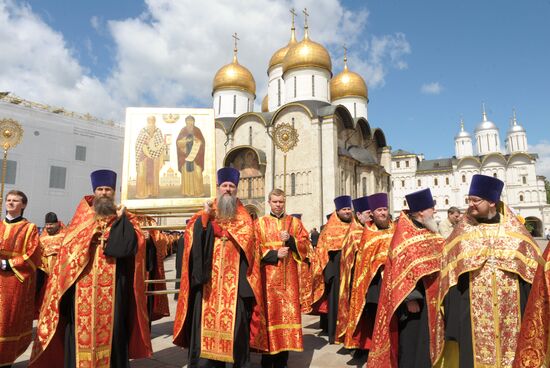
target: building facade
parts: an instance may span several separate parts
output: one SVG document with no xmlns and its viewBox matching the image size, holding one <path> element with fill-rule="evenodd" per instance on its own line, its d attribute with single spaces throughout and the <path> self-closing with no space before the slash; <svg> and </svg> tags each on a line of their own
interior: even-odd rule
<svg viewBox="0 0 550 368">
<path fill-rule="evenodd" d="M 8 152 L 5 193 L 12 189 L 22 190 L 28 197 L 29 203 L 24 212 L 24 216 L 41 227 L 44 225 L 44 215 L 51 211 L 57 213 L 59 219 L 66 223 L 72 218 L 75 209 L 82 196 L 92 193 L 90 174 L 93 170 L 106 168 L 116 171 L 119 175 L 118 185 L 120 186 L 120 175 L 122 167 L 123 139 L 123 127 L 115 122 L 99 120 L 88 114 L 79 114 L 62 109 L 26 100 L 3 92 L 0 96 L 0 119 L 14 119 L 22 126 L 23 136 L 20 144 Z"/>
<path fill-rule="evenodd" d="M 501 143 L 499 129 L 487 116 L 484 108 L 481 122 L 477 125 L 473 136 L 463 128 L 465 123 L 461 122 L 459 131 L 455 138 L 455 155 L 449 158 L 426 160 L 423 155 L 397 150 L 392 153 L 392 211 L 394 215 L 407 208 L 405 195 L 412 192 L 426 187 L 430 188 L 436 201 L 437 216 L 440 220 L 445 218 L 449 207 L 454 206 L 464 211 L 467 207 L 466 197 L 473 174 L 482 174 L 497 177 L 505 183 L 502 198 L 515 212 L 524 217 L 536 236 L 542 236 L 545 228 L 550 228 L 550 206 L 546 201 L 546 194 L 543 176 L 537 175 L 535 165 L 537 154 L 528 152 L 526 129 L 518 123 L 515 112 L 505 139 L 505 148 L 501 149 Z"/>
<path fill-rule="evenodd" d="M 236 46 L 233 61 L 219 69 L 214 77 L 212 94 L 216 128 L 217 167 L 231 166 L 240 170 L 241 176 L 238 196 L 252 213 L 262 217 L 269 209 L 266 202 L 268 194 L 273 188 L 287 189 L 287 213 L 300 213 L 307 228 L 318 227 L 325 222 L 325 216 L 334 210 L 333 198 L 345 194 L 357 197 L 379 191 L 389 191 L 391 150 L 381 129 L 373 127 L 367 118 L 368 90 L 362 77 L 348 69 L 347 59 L 344 55 L 344 69 L 333 77 L 331 57 L 325 48 L 311 39 L 306 21 L 303 41 L 296 40 L 293 24 L 289 43 L 274 53 L 267 68 L 268 90 L 262 101 L 262 112 L 253 111 L 256 94 L 256 82 L 250 71 L 238 62 Z M 285 153 L 276 146 L 273 135 L 280 124 L 285 124 L 297 138 L 297 146 Z"/>
</svg>

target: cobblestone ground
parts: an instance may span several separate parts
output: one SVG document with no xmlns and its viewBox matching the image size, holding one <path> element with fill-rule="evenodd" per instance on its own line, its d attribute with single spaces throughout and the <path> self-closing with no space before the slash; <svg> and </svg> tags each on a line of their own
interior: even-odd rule
<svg viewBox="0 0 550 368">
<path fill-rule="evenodd" d="M 349 351 L 345 351 L 340 345 L 330 345 L 326 336 L 319 335 L 319 317 L 315 316 L 303 315 L 304 337 L 304 352 L 299 353 L 291 352 L 288 366 L 292 368 L 303 368 L 307 367 L 318 368 L 358 367 L 362 366 L 361 362 L 354 361 Z M 187 366 L 187 351 L 172 344 L 172 332 L 176 303 L 170 295 L 170 317 L 153 322 L 152 333 L 152 339 L 154 354 L 151 358 L 132 361 L 131 366 L 135 368 L 157 368 L 166 367 L 171 368 Z M 166 274 L 167 279 L 175 278 L 175 256 L 170 256 L 165 260 Z M 15 363 L 12 368 L 22 368 L 27 367 L 31 349 L 29 348 Z M 252 353 L 252 368 L 259 368 L 261 355 Z M 547 241 L 541 239 L 537 242 L 543 250 L 546 246 Z M 173 288 L 173 284 L 169 284 L 168 288 Z"/>
</svg>

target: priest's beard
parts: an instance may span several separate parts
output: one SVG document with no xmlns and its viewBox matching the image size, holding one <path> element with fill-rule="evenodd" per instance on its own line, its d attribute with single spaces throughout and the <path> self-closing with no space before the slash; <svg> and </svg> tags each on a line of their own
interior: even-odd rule
<svg viewBox="0 0 550 368">
<path fill-rule="evenodd" d="M 237 209 L 237 200 L 236 195 L 232 195 L 225 193 L 226 194 L 219 195 L 217 199 L 217 217 L 221 219 L 232 219 L 235 217 Z"/>
<path fill-rule="evenodd" d="M 389 227 L 390 219 L 388 218 L 382 219 L 375 217 L 373 217 L 373 221 L 379 230 L 380 229 L 388 229 Z"/>
<path fill-rule="evenodd" d="M 109 197 L 105 197 L 101 196 L 103 197 L 95 197 L 93 201 L 93 206 L 95 211 L 98 216 L 108 216 L 116 214 L 116 206 L 114 202 L 114 199 Z"/>
<path fill-rule="evenodd" d="M 438 228 L 437 223 L 432 215 L 428 218 L 424 218 L 422 222 L 425 227 L 429 230 L 435 233 L 438 232 Z"/>
</svg>

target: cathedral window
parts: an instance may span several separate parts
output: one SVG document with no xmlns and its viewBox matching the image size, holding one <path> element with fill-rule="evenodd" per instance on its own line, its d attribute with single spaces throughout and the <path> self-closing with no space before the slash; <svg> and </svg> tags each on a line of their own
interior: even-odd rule
<svg viewBox="0 0 550 368">
<path fill-rule="evenodd" d="M 445 205 L 449 205 L 449 201 L 446 197 L 445 201 Z"/>
<path fill-rule="evenodd" d="M 50 169 L 50 179 L 49 186 L 50 188 L 59 189 L 65 189 L 66 180 L 67 172 L 67 168 L 58 166 L 51 166 Z"/>
<path fill-rule="evenodd" d="M 296 177 L 295 173 L 292 173 L 290 177 L 291 181 L 291 191 L 290 195 L 294 196 L 295 194 L 296 196 Z"/>
<path fill-rule="evenodd" d="M 249 128 L 249 145 L 251 146 L 253 145 L 252 140 L 252 136 L 253 130 L 251 125 Z"/>
<path fill-rule="evenodd" d="M 278 106 L 281 106 L 281 81 L 279 78 L 277 81 L 277 88 L 278 88 L 277 92 L 278 102 Z"/>
<path fill-rule="evenodd" d="M 233 98 L 233 114 L 236 114 L 236 95 L 234 95 Z"/>
<path fill-rule="evenodd" d="M 396 163 L 396 167 L 399 168 L 400 168 L 400 161 L 397 161 Z"/>
<path fill-rule="evenodd" d="M 405 187 L 405 180 L 401 180 L 401 186 L 404 187 Z"/>
<path fill-rule="evenodd" d="M 251 106 L 250 102 L 250 98 L 248 98 L 247 101 L 247 112 L 250 112 L 251 111 L 250 106 Z"/>
<path fill-rule="evenodd" d="M 438 179 L 436 178 L 434 178 L 434 186 L 438 186 Z"/>
<path fill-rule="evenodd" d="M 464 175 L 462 175 L 462 183 L 466 183 L 466 176 Z"/>
<path fill-rule="evenodd" d="M 449 178 L 447 176 L 445 180 L 447 186 L 448 185 L 450 184 Z"/>
<path fill-rule="evenodd" d="M 406 207 L 407 207 L 407 204 L 406 200 L 403 200 L 403 206 Z"/>
<path fill-rule="evenodd" d="M 297 79 L 295 75 L 293 79 L 294 87 L 293 85 L 294 89 L 293 87 L 294 91 L 294 98 L 298 97 L 297 96 Z"/>
<path fill-rule="evenodd" d="M 522 202 L 524 201 L 524 197 L 521 193 L 519 196 L 519 201 Z"/>
<path fill-rule="evenodd" d="M 417 183 L 419 188 L 420 186 L 421 188 L 421 179 L 418 179 Z"/>
<path fill-rule="evenodd" d="M 405 166 L 408 168 L 410 164 L 409 165 L 409 160 L 406 160 L 405 162 Z"/>
<path fill-rule="evenodd" d="M 315 97 L 315 75 L 312 75 L 312 96 Z"/>
<path fill-rule="evenodd" d="M 522 177 L 522 182 L 523 184 L 527 184 L 527 177 L 525 176 Z"/>
<path fill-rule="evenodd" d="M 354 118 L 358 117 L 357 116 L 357 112 L 356 109 L 357 111 L 356 107 L 356 103 L 354 103 Z"/>
<path fill-rule="evenodd" d="M 365 196 L 367 195 L 367 180 L 364 176 L 362 179 L 362 195 Z"/>
<path fill-rule="evenodd" d="M 493 174 L 494 179 L 495 178 L 497 178 L 497 174 L 495 171 Z"/>
</svg>

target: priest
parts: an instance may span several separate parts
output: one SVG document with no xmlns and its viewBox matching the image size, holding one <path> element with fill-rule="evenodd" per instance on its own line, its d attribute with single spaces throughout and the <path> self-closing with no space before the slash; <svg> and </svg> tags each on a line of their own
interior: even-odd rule
<svg viewBox="0 0 550 368">
<path fill-rule="evenodd" d="M 429 189 L 424 189 L 405 196 L 410 210 L 402 212 L 396 225 L 394 235 L 390 244 L 384 270 L 373 333 L 372 344 L 367 363 L 368 368 L 395 367 L 427 368 L 433 367 L 438 361 L 443 349 L 442 320 L 438 306 L 439 271 L 444 240 L 438 232 L 437 225 L 433 217 L 435 204 Z"/>
<path fill-rule="evenodd" d="M 338 314 L 340 289 L 340 278 L 342 249 L 346 248 L 353 249 L 354 245 L 348 243 L 359 241 L 362 230 L 360 225 L 353 216 L 352 201 L 350 196 L 345 195 L 334 198 L 335 210 L 330 216 L 327 223 L 321 233 L 315 252 L 315 261 L 312 269 L 313 313 L 321 314 L 321 323 L 323 323 L 323 316 L 326 316 L 326 329 L 328 333 L 329 343 L 334 344 L 336 340 L 336 327 Z"/>
<path fill-rule="evenodd" d="M 27 196 L 19 190 L 10 190 L 5 197 L 6 216 L 0 224 L 0 361 L 0 367 L 9 366 L 26 350 L 32 339 L 33 317 L 35 299 L 36 269 L 40 264 L 40 253 L 38 232 L 36 226 L 25 219 L 23 214 L 28 202 Z"/>
<path fill-rule="evenodd" d="M 192 217 L 186 228 L 180 288 L 174 326 L 174 344 L 188 348 L 189 358 L 188 367 L 223 367 L 227 361 L 237 367 L 244 367 L 250 362 L 250 348 L 266 351 L 267 343 L 264 328 L 263 299 L 261 285 L 259 255 L 255 247 L 253 222 L 246 209 L 236 197 L 240 174 L 238 170 L 228 167 L 219 169 L 217 173 L 218 195 L 215 201 L 206 203 L 204 208 Z"/>
<path fill-rule="evenodd" d="M 477 174 L 473 176 L 469 190 L 467 212 L 447 240 L 443 256 L 440 300 L 444 308 L 446 351 L 455 351 L 454 360 L 458 361 L 460 367 L 484 366 L 512 367 L 521 325 L 521 321 L 538 264 L 543 264 L 538 245 L 520 221 L 500 199 L 504 183 L 495 177 Z"/>
<path fill-rule="evenodd" d="M 268 196 L 268 203 L 270 207 L 270 214 L 259 218 L 255 227 L 257 247 L 261 257 L 261 272 L 267 326 L 268 347 L 269 351 L 262 355 L 262 368 L 286 368 L 288 364 L 289 351 L 303 351 L 303 344 L 300 299 L 299 267 L 301 263 L 306 263 L 310 248 L 309 235 L 298 217 L 285 215 L 286 193 L 279 189 L 273 189 Z"/>
<path fill-rule="evenodd" d="M 124 207 L 115 205 L 116 173 L 110 170 L 98 170 L 91 173 L 91 179 L 94 195 L 85 196 L 79 204 L 67 230 L 47 286 L 40 314 L 30 362 L 31 367 L 74 367 L 91 366 L 129 367 L 129 359 L 149 357 L 152 352 L 146 306 L 144 279 L 145 242 L 135 216 L 127 212 Z"/>
</svg>

